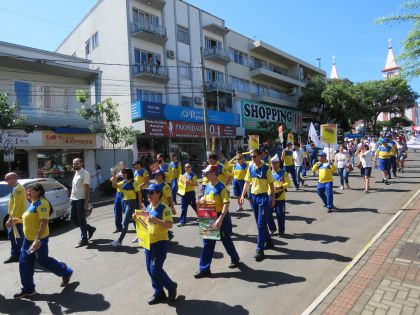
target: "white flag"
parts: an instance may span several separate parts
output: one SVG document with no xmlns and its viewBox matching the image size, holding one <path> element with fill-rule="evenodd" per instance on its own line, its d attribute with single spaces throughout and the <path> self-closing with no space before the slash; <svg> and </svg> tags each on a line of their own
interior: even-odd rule
<svg viewBox="0 0 420 315">
<path fill-rule="evenodd" d="M 308 136 L 314 143 L 316 147 L 323 148 L 324 146 L 321 142 L 317 134 L 317 132 L 312 122 L 311 122 L 309 130 Z"/>
</svg>

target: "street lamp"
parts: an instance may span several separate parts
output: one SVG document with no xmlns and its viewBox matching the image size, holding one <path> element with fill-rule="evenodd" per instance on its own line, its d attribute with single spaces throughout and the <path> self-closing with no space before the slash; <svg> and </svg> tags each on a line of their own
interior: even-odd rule
<svg viewBox="0 0 420 315">
<path fill-rule="evenodd" d="M 321 69 L 321 57 L 320 57 L 316 59 L 318 62 L 318 68 Z"/>
</svg>

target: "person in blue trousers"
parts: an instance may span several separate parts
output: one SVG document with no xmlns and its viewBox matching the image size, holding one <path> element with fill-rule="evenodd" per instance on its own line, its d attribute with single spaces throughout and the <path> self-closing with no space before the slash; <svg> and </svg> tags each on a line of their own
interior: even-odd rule
<svg viewBox="0 0 420 315">
<path fill-rule="evenodd" d="M 123 194 L 121 189 L 117 186 L 116 190 L 116 194 L 114 200 L 114 217 L 115 229 L 112 233 L 119 233 L 122 231 L 122 227 L 123 205 Z M 122 182 L 124 179 L 122 174 L 122 170 L 126 168 L 126 163 L 122 161 L 119 161 L 117 169 L 118 169 L 117 178 L 117 183 Z M 113 178 L 113 177 L 112 176 L 110 180 L 112 184 Z"/>
<path fill-rule="evenodd" d="M 195 188 L 198 184 L 197 176 L 192 171 L 191 165 L 188 162 L 185 166 L 185 173 L 179 177 L 178 192 L 181 196 L 181 210 L 180 221 L 176 226 L 180 227 L 185 225 L 187 221 L 187 210 L 190 205 L 197 214 L 196 196 L 195 192 Z"/>
<path fill-rule="evenodd" d="M 312 171 L 319 171 L 319 180 L 317 186 L 317 193 L 320 197 L 324 204 L 324 205 L 328 210 L 328 212 L 332 212 L 334 207 L 333 202 L 333 172 L 337 170 L 337 167 L 333 163 L 326 160 L 326 153 L 323 152 L 318 155 L 318 162 L 314 165 Z"/>
<path fill-rule="evenodd" d="M 216 228 L 220 229 L 221 241 L 231 260 L 229 268 L 235 268 L 239 266 L 239 256 L 231 238 L 232 230 L 232 223 L 229 211 L 229 195 L 224 184 L 218 180 L 218 167 L 215 165 L 210 165 L 202 171 L 209 181 L 205 188 L 204 195 L 202 199 L 206 201 L 214 201 L 217 214 L 217 219 L 214 224 Z M 211 277 L 211 264 L 215 248 L 216 242 L 215 240 L 207 239 L 203 239 L 203 249 L 200 257 L 199 270 L 194 276 L 197 279 L 208 277 Z"/>
<path fill-rule="evenodd" d="M 292 177 L 293 182 L 296 189 L 297 191 L 299 188 L 299 182 L 298 180 L 293 157 L 293 151 L 292 147 L 293 143 L 289 142 L 287 144 L 287 149 L 283 150 L 281 159 L 283 163 L 284 167 L 284 170 L 289 173 Z"/>
<path fill-rule="evenodd" d="M 177 160 L 177 156 L 174 152 L 171 155 L 171 161 L 169 165 L 168 171 L 169 171 L 171 179 L 171 183 L 170 185 L 173 202 L 175 204 L 177 204 L 177 200 L 176 198 L 178 191 L 178 180 L 180 176 L 182 173 L 182 168 L 181 163 Z"/>
<path fill-rule="evenodd" d="M 48 223 L 49 217 L 52 211 L 52 208 L 49 202 L 45 197 L 45 192 L 44 187 L 38 183 L 29 187 L 27 191 L 31 203 L 29 207 L 24 213 L 21 219 L 17 218 L 13 218 L 13 223 L 16 224 L 18 223 L 23 224 L 24 238 L 19 261 L 19 269 L 22 286 L 21 291 L 13 296 L 17 299 L 27 298 L 36 294 L 34 280 L 35 260 L 43 267 L 57 276 L 62 278 L 61 287 L 67 286 L 74 271 L 64 263 L 58 261 L 48 255 L 48 250 L 49 230 Z"/>
</svg>

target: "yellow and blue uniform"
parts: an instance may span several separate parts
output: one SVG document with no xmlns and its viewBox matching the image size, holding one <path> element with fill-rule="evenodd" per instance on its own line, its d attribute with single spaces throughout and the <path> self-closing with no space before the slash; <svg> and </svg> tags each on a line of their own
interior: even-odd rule
<svg viewBox="0 0 420 315">
<path fill-rule="evenodd" d="M 231 174 L 227 166 L 223 164 L 219 163 L 217 163 L 218 173 L 218 180 L 221 182 L 226 185 L 226 183 Z M 202 181 L 202 195 L 204 192 L 205 186 L 207 185 L 209 181 L 208 181 L 207 177 L 203 176 Z"/>
<path fill-rule="evenodd" d="M 181 196 L 181 208 L 180 223 L 185 224 L 187 220 L 187 211 L 189 204 L 197 214 L 196 198 L 195 191 L 195 186 L 187 182 L 197 183 L 197 176 L 192 172 L 189 173 L 184 173 L 179 179 L 179 186 L 178 184 L 179 189 L 178 191 Z"/>
<path fill-rule="evenodd" d="M 205 200 L 214 201 L 215 203 L 215 207 L 218 217 L 221 215 L 224 205 L 229 203 L 229 195 L 225 186 L 222 182 L 218 181 L 215 185 L 208 183 L 205 187 L 203 196 Z M 220 229 L 221 241 L 226 251 L 230 257 L 232 263 L 239 263 L 239 256 L 231 239 L 232 229 L 232 221 L 229 212 L 227 212 L 224 217 Z M 210 270 L 216 242 L 215 240 L 203 239 L 203 247 L 199 265 L 200 272 L 205 272 Z"/>
<path fill-rule="evenodd" d="M 42 220 L 48 220 L 50 213 L 50 203 L 44 198 L 40 198 L 30 204 L 29 208 L 24 213 L 22 217 L 23 221 L 23 228 L 25 236 L 19 263 L 19 268 L 22 285 L 22 292 L 28 293 L 35 291 L 35 286 L 33 278 L 34 273 L 35 259 L 43 267 L 60 277 L 68 277 L 73 271 L 70 267 L 48 256 L 48 245 L 49 233 L 48 222 L 42 234 L 38 235 L 40 226 Z M 28 254 L 27 250 L 31 247 L 33 242 L 38 236 L 42 245 L 34 254 Z"/>
<path fill-rule="evenodd" d="M 8 205 L 8 213 L 10 218 L 17 218 L 21 219 L 23 214 L 27 207 L 27 203 L 25 189 L 21 184 L 17 183 L 10 194 Z M 11 243 L 11 256 L 19 258 L 22 245 L 22 240 L 24 239 L 23 226 L 21 223 L 15 223 L 13 228 L 7 229 L 8 237 Z"/>
<path fill-rule="evenodd" d="M 146 192 L 144 190 L 149 178 L 149 174 L 145 169 L 141 168 L 140 170 L 137 170 L 134 172 L 134 176 L 136 184 L 137 185 L 139 186 L 142 192 L 142 201 L 145 207 L 147 207 L 149 203 L 148 201 Z"/>
<path fill-rule="evenodd" d="M 240 197 L 242 193 L 245 181 L 245 177 L 247 172 L 248 166 L 249 165 L 245 162 L 240 164 L 236 163 L 235 164 L 233 168 L 233 192 L 235 197 Z"/>
<path fill-rule="evenodd" d="M 123 201 L 123 194 L 121 186 L 117 185 L 120 183 L 125 180 L 124 179 L 123 177 L 120 173 L 117 177 L 116 189 L 116 193 L 114 201 L 114 220 L 115 226 L 117 230 L 122 230 L 122 226 L 123 206 L 124 208 Z"/>
<path fill-rule="evenodd" d="M 175 285 L 163 269 L 163 264 L 166 259 L 169 242 L 168 239 L 168 229 L 156 224 L 150 224 L 150 250 L 145 249 L 146 265 L 147 270 L 151 278 L 152 284 L 154 291 L 154 296 L 159 297 L 164 294 L 164 287 L 170 292 L 175 289 Z M 154 208 L 150 203 L 146 210 L 149 212 L 150 217 L 155 217 L 162 221 L 173 222 L 171 211 L 167 205 L 163 203 L 161 203 Z"/>
<path fill-rule="evenodd" d="M 122 193 L 123 195 L 123 199 L 124 201 L 133 200 L 138 200 L 137 195 L 140 190 L 140 187 L 136 184 L 134 180 L 128 181 L 123 181 L 118 183 L 117 186 Z"/>
<path fill-rule="evenodd" d="M 228 160 L 225 158 L 221 158 L 217 161 L 220 163 L 226 165 L 228 164 Z"/>
<path fill-rule="evenodd" d="M 388 168 L 388 174 L 390 177 L 391 173 L 391 169 L 393 174 L 395 178 L 397 175 L 397 161 L 398 149 L 395 141 L 391 140 L 389 142 L 388 140 L 388 145 L 390 148 L 390 162 Z"/>
<path fill-rule="evenodd" d="M 274 208 L 269 210 L 268 221 L 268 225 L 269 229 L 272 233 L 276 231 L 276 227 L 273 216 L 273 210 L 275 211 L 277 217 L 279 233 L 283 234 L 285 231 L 285 204 L 286 190 L 291 185 L 288 173 L 280 168 L 276 170 L 272 170 L 272 174 L 274 181 L 274 188 L 275 204 Z M 271 194 L 271 188 L 268 193 Z"/>
<path fill-rule="evenodd" d="M 136 184 L 134 180 L 125 180 L 118 183 L 116 187 L 119 187 L 122 192 L 123 196 L 123 213 L 122 228 L 121 233 L 118 239 L 122 242 L 127 232 L 130 222 L 132 222 L 132 216 L 138 204 L 138 194 L 141 188 Z"/>
<path fill-rule="evenodd" d="M 319 180 L 317 186 L 317 192 L 326 207 L 330 210 L 334 207 L 333 204 L 333 172 L 337 170 L 337 168 L 335 165 L 328 162 L 323 163 L 317 162 L 312 169 L 314 172 L 318 170 L 319 174 Z"/>
<path fill-rule="evenodd" d="M 382 143 L 378 148 L 375 155 L 379 160 L 379 167 L 381 171 L 389 171 L 391 162 L 390 163 L 391 151 L 391 147 L 389 146 L 384 146 Z"/>
<path fill-rule="evenodd" d="M 170 162 L 169 167 L 169 173 L 171 178 L 171 182 L 170 186 L 172 195 L 173 202 L 176 204 L 177 203 L 176 198 L 178 190 L 178 179 L 179 177 L 182 173 L 182 167 L 180 162 L 178 161 L 174 161 L 176 162 Z"/>
<path fill-rule="evenodd" d="M 300 188 L 299 187 L 299 183 L 297 174 L 294 162 L 293 155 L 293 150 L 288 148 L 286 148 L 282 153 L 283 166 L 285 171 L 289 173 L 292 177 L 293 182 L 296 189 Z"/>
<path fill-rule="evenodd" d="M 163 181 L 164 182 L 159 183 L 155 183 L 160 186 L 162 193 L 162 202 L 168 205 L 170 204 L 170 201 L 172 197 L 170 189 L 170 187 L 167 183 Z"/>
<path fill-rule="evenodd" d="M 269 199 L 268 195 L 269 185 L 275 183 L 271 172 L 269 168 L 266 164 L 262 164 L 258 167 L 253 163 L 249 165 L 245 178 L 245 181 L 252 184 L 251 193 L 251 203 L 257 223 L 258 233 L 257 250 L 262 251 L 264 250 L 265 244 L 272 247 L 272 240 L 270 235 L 268 232 L 267 221 L 269 210 Z"/>
<path fill-rule="evenodd" d="M 165 182 L 170 185 L 171 183 L 172 178 L 171 175 L 169 168 L 169 165 L 166 163 L 161 163 L 163 164 L 159 165 L 159 169 L 164 172 L 165 176 Z"/>
</svg>

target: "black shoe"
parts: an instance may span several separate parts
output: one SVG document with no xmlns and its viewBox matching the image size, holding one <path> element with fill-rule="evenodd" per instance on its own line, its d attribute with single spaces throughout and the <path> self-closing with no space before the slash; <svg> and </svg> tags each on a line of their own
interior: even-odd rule
<svg viewBox="0 0 420 315">
<path fill-rule="evenodd" d="M 332 213 L 333 211 L 333 209 L 332 208 L 328 208 L 328 213 Z"/>
<path fill-rule="evenodd" d="M 286 236 L 285 232 L 280 232 L 279 235 L 280 238 L 284 238 Z"/>
<path fill-rule="evenodd" d="M 198 279 L 205 278 L 210 278 L 211 276 L 211 271 L 209 268 L 208 270 L 202 271 L 198 271 L 194 276 L 194 278 Z"/>
<path fill-rule="evenodd" d="M 387 179 L 386 181 L 385 179 L 385 184 L 388 185 L 390 184 Z"/>
<path fill-rule="evenodd" d="M 96 230 L 95 226 L 94 228 L 93 226 L 88 232 L 88 240 L 90 240 L 95 232 Z"/>
<path fill-rule="evenodd" d="M 76 244 L 75 248 L 84 247 L 82 246 L 86 246 L 90 243 L 86 240 L 81 240 Z"/>
<path fill-rule="evenodd" d="M 170 242 L 174 237 L 174 233 L 169 233 L 168 237 L 169 239 Z"/>
<path fill-rule="evenodd" d="M 272 242 L 270 243 L 266 243 L 264 247 L 265 250 L 272 249 L 274 248 L 274 244 Z"/>
<path fill-rule="evenodd" d="M 11 255 L 8 259 L 4 261 L 4 264 L 14 263 L 15 262 L 19 262 L 19 257 L 14 255 Z"/>
<path fill-rule="evenodd" d="M 149 306 L 150 305 L 153 305 L 161 303 L 165 301 L 166 301 L 167 298 L 165 293 L 163 293 L 158 296 L 153 295 L 148 301 Z"/>
<path fill-rule="evenodd" d="M 174 282 L 174 289 L 172 291 L 168 292 L 168 302 L 169 304 L 173 304 L 176 300 L 177 292 L 177 284 L 178 283 Z"/>
<path fill-rule="evenodd" d="M 228 267 L 228 268 L 232 269 L 240 267 L 239 266 L 239 261 L 235 262 L 231 262 Z"/>
<path fill-rule="evenodd" d="M 64 277 L 63 275 L 62 280 L 62 281 L 60 286 L 62 287 L 66 287 L 69 283 L 73 273 L 73 269 L 69 275 Z M 66 267 L 67 269 L 67 264 Z"/>
<path fill-rule="evenodd" d="M 272 231 L 270 231 L 270 235 L 273 236 L 276 232 L 276 230 Z"/>
<path fill-rule="evenodd" d="M 21 299 L 30 297 L 36 294 L 36 291 L 35 290 L 31 290 L 33 291 L 25 292 L 21 291 L 21 292 L 13 295 L 14 299 Z"/>
<path fill-rule="evenodd" d="M 256 255 L 255 253 L 254 257 L 257 262 L 259 262 L 265 259 L 264 251 L 260 250 L 256 250 Z"/>
</svg>

